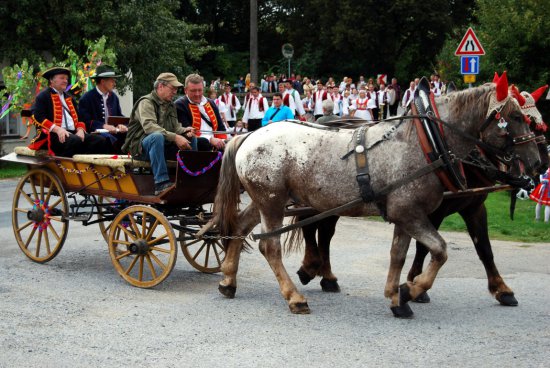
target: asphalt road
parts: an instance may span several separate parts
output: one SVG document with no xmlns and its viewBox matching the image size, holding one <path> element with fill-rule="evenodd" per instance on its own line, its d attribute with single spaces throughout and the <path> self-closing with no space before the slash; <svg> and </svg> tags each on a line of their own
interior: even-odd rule
<svg viewBox="0 0 550 368">
<path fill-rule="evenodd" d="M 107 248 L 96 225 L 88 227 L 72 222 L 64 248 L 54 260 L 42 265 L 29 261 L 18 248 L 11 229 L 11 202 L 16 181 L 4 180 L 0 182 L 0 367 L 282 367 L 416 367 L 548 367 L 550 359 L 550 244 L 528 244 L 494 241 L 494 252 L 500 271 L 520 302 L 519 307 L 502 307 L 488 294 L 484 271 L 466 234 L 444 233 L 449 246 L 449 258 L 430 293 L 433 302 L 426 304 L 411 304 L 416 316 L 410 320 L 398 320 L 393 317 L 383 293 L 388 263 L 392 225 L 349 218 L 341 220 L 333 243 L 332 264 L 342 290 L 339 294 L 323 294 L 317 280 L 299 288 L 308 299 L 312 315 L 292 315 L 280 295 L 274 275 L 257 249 L 241 257 L 239 286 L 235 300 L 227 300 L 216 290 L 221 275 L 202 274 L 192 268 L 181 254 L 172 273 L 161 285 L 149 290 L 132 287 L 116 274 L 111 264 Z M 297 285 L 301 253 L 285 257 L 285 263 Z M 405 270 L 411 263 L 410 251 Z"/>
</svg>

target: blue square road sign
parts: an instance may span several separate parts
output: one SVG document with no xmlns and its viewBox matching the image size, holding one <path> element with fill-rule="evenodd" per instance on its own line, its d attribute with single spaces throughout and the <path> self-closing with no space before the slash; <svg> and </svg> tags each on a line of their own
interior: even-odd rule
<svg viewBox="0 0 550 368">
<path fill-rule="evenodd" d="M 479 74 L 479 56 L 475 55 L 477 56 L 461 56 L 461 74 L 465 75 L 478 74 Z"/>
</svg>

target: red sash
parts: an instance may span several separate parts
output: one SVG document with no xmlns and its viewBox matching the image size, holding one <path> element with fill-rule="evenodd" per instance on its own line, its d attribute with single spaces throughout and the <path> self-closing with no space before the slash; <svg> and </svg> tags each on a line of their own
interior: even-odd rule
<svg viewBox="0 0 550 368">
<path fill-rule="evenodd" d="M 202 123 L 202 119 L 199 107 L 198 105 L 189 103 L 189 107 L 192 117 L 192 126 L 196 131 L 196 135 L 198 136 L 202 135 L 200 131 Z M 213 131 L 218 131 L 218 122 L 214 111 L 209 101 L 204 106 L 207 115 L 211 122 Z M 227 139 L 227 134 L 214 134 L 215 138 Z"/>
<path fill-rule="evenodd" d="M 283 100 L 283 104 L 288 107 L 290 107 L 289 102 L 289 98 L 290 94 L 288 93 L 284 96 Z"/>
</svg>

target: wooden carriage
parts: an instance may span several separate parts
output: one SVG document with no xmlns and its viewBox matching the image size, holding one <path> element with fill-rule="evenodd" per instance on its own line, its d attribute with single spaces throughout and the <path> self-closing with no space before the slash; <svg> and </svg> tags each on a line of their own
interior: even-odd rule
<svg viewBox="0 0 550 368">
<path fill-rule="evenodd" d="M 181 247 L 183 254 L 193 267 L 203 272 L 218 272 L 225 255 L 224 247 L 214 233 L 210 232 L 201 237 L 194 236 L 211 217 L 211 213 L 202 207 L 214 201 L 221 163 L 221 153 L 183 151 L 179 153 L 179 161 L 169 161 L 170 177 L 176 183 L 173 189 L 159 196 L 154 196 L 154 183 L 148 162 L 137 161 L 127 157 L 107 155 L 76 155 L 72 158 L 50 156 L 44 151 L 34 151 L 24 147 L 17 147 L 14 152 L 0 159 L 25 165 L 29 170 L 18 182 L 14 195 L 12 210 L 12 222 L 16 241 L 25 255 L 35 262 L 44 263 L 53 259 L 60 251 L 67 237 L 70 220 L 78 221 L 87 226 L 97 224 L 108 246 L 112 262 L 117 272 L 132 285 L 146 288 L 156 286 L 169 275 L 175 264 L 177 256 L 177 242 Z"/>
</svg>

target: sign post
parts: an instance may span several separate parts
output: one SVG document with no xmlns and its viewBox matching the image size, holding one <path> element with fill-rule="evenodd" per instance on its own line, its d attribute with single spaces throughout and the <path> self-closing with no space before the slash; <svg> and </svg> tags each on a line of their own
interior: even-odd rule
<svg viewBox="0 0 550 368">
<path fill-rule="evenodd" d="M 294 53 L 294 49 L 292 44 L 288 43 L 282 45 L 282 53 L 284 57 L 288 59 L 288 73 L 287 78 L 290 78 L 290 61 L 292 58 Z"/>
<path fill-rule="evenodd" d="M 479 55 L 485 55 L 485 52 L 480 42 L 470 26 L 465 34 L 455 52 L 455 55 L 461 57 L 461 74 L 464 75 L 464 82 L 469 84 L 469 89 L 473 86 L 470 84 L 475 82 L 475 77 L 479 72 L 480 64 Z"/>
</svg>

